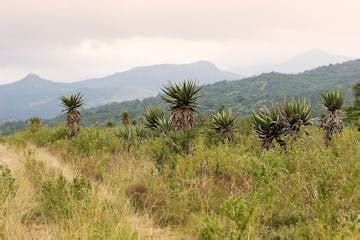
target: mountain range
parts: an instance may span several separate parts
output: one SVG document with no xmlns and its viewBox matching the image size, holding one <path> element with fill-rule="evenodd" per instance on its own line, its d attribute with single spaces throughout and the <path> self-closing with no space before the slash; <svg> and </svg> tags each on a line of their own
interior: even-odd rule
<svg viewBox="0 0 360 240">
<path fill-rule="evenodd" d="M 263 73 L 275 72 L 293 74 L 299 73 L 318 67 L 326 65 L 340 63 L 354 59 L 350 57 L 332 54 L 319 49 L 313 49 L 295 56 L 288 60 L 284 62 L 277 64 L 266 64 L 246 66 L 237 67 L 230 70 L 241 73 L 250 76 L 257 75 Z"/>
<path fill-rule="evenodd" d="M 239 80 L 230 81 L 226 80 L 210 84 L 204 85 L 203 89 L 204 95 L 200 100 L 200 114 L 208 114 L 215 111 L 223 105 L 231 108 L 242 117 L 248 116 L 250 112 L 264 106 L 270 106 L 275 103 L 283 101 L 286 98 L 308 98 L 312 105 L 313 118 L 318 116 L 322 110 L 320 97 L 321 93 L 331 90 L 339 89 L 344 93 L 346 104 L 352 102 L 352 87 L 355 83 L 360 82 L 360 59 L 345 62 L 340 64 L 332 64 L 320 67 L 297 74 L 286 74 L 273 72 Z M 120 102 L 115 102 L 96 107 L 84 109 L 83 114 L 82 125 L 103 125 L 108 121 L 119 122 L 121 112 L 126 109 L 129 111 L 131 118 L 137 118 L 141 116 L 146 106 L 153 105 L 162 105 L 166 107 L 161 99 L 160 95 L 147 98 Z M 15 121 L 8 122 L 0 126 L 0 133 L 7 134 L 26 127 L 26 121 Z M 15 83 L 21 86 L 30 85 L 23 88 L 22 92 L 30 91 L 29 87 L 37 89 L 38 80 L 31 81 L 31 76 L 25 82 Z M 48 124 L 56 124 L 64 120 L 60 114 L 60 110 L 55 111 L 51 109 L 53 114 L 59 116 L 44 122 Z M 44 80 L 40 86 L 47 85 L 53 85 L 54 83 Z M 59 94 L 58 92 L 54 92 L 56 101 Z M 236 76 L 225 72 L 227 77 Z M 41 91 L 38 91 L 41 100 Z M 87 98 L 87 102 L 92 100 Z"/>
<path fill-rule="evenodd" d="M 86 108 L 89 108 L 112 102 L 117 102 L 134 99 L 140 99 L 151 96 L 155 96 L 159 91 L 162 85 L 169 81 L 176 82 L 189 78 L 197 80 L 201 84 L 206 84 L 224 80 L 231 80 L 240 79 L 244 76 L 218 69 L 214 64 L 206 61 L 200 61 L 188 64 L 165 64 L 140 67 L 101 78 L 97 78 L 68 83 L 53 82 L 42 78 L 34 74 L 30 74 L 21 80 L 10 84 L 0 85 L 0 123 L 11 120 L 23 120 L 33 116 L 38 116 L 42 118 L 51 118 L 57 116 L 61 110 L 59 104 L 59 97 L 63 95 L 67 95 L 74 92 L 82 92 L 86 100 Z"/>
<path fill-rule="evenodd" d="M 206 115 L 217 110 L 222 106 L 232 108 L 241 117 L 247 117 L 251 111 L 256 110 L 264 106 L 269 106 L 281 102 L 286 98 L 292 99 L 293 98 L 300 99 L 305 98 L 309 100 L 312 106 L 312 117 L 318 116 L 323 110 L 321 103 L 321 94 L 324 92 L 338 89 L 342 91 L 345 97 L 346 105 L 353 101 L 352 91 L 352 87 L 355 83 L 360 82 L 360 59 L 345 62 L 340 64 L 331 64 L 297 74 L 286 74 L 273 72 L 262 74 L 258 76 L 232 81 L 222 81 L 212 84 L 208 84 L 203 87 L 204 96 L 200 100 L 200 107 L 199 112 Z M 127 101 L 119 103 L 113 103 L 98 107 L 85 110 L 82 121 L 84 125 L 88 125 L 95 124 L 100 125 L 104 124 L 108 121 L 119 122 L 121 111 L 127 109 L 133 118 L 137 118 L 141 116 L 146 106 L 153 105 L 163 105 L 164 108 L 168 108 L 163 102 L 160 95 L 147 98 L 140 100 Z M 51 122 L 57 122 L 62 121 L 62 116 L 55 119 Z"/>
</svg>

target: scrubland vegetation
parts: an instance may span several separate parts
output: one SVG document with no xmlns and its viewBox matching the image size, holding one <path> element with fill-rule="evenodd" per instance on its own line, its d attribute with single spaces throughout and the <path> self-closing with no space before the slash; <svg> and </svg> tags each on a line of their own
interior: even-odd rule
<svg viewBox="0 0 360 240">
<path fill-rule="evenodd" d="M 164 98 L 170 105 L 170 117 L 159 107 L 146 108 L 144 119 L 133 122 L 126 110 L 117 123 L 98 127 L 85 127 L 78 130 L 79 113 L 70 107 L 77 106 L 74 102 L 66 106 L 68 110 L 73 110 L 75 117 L 71 117 L 71 111 L 67 111 L 67 124 L 50 127 L 39 124 L 35 119 L 26 130 L 3 138 L 2 155 L 6 147 L 8 156 L 0 157 L 5 162 L 1 167 L 1 234 L 6 238 L 24 238 L 35 237 L 69 239 L 136 239 L 141 238 L 190 239 L 356 239 L 360 237 L 360 134 L 356 126 L 350 124 L 343 126 L 341 111 L 341 93 L 331 92 L 323 95 L 323 103 L 328 112 L 320 120 L 322 129 L 311 125 L 310 113 L 311 107 L 306 100 L 285 101 L 271 108 L 262 108 L 247 119 L 240 118 L 231 110 L 223 108 L 208 118 L 196 119 L 197 99 L 201 97 L 201 88 L 190 82 L 180 86 L 171 85 L 166 89 Z M 151 222 L 150 227 L 139 219 Z"/>
</svg>

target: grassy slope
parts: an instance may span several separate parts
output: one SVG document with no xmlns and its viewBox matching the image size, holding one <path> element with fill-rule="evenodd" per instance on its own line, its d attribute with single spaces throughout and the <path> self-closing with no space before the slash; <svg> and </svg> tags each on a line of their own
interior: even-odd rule
<svg viewBox="0 0 360 240">
<path fill-rule="evenodd" d="M 70 141 L 64 139 L 66 131 L 61 125 L 55 128 L 42 128 L 35 133 L 24 132 L 5 138 L 8 143 L 20 147 L 27 142 L 46 148 L 61 159 L 63 163 L 85 175 L 91 182 L 105 186 L 116 196 L 117 202 L 121 206 L 129 200 L 133 209 L 140 214 L 150 215 L 158 226 L 170 226 L 174 229 L 194 238 L 213 239 L 224 239 L 243 235 L 250 239 L 263 238 L 306 238 L 310 239 L 349 238 L 355 239 L 359 236 L 360 192 L 358 187 L 360 183 L 360 135 L 355 129 L 347 128 L 335 140 L 330 148 L 324 148 L 321 131 L 310 127 L 310 136 L 304 136 L 289 148 L 287 152 L 281 152 L 278 148 L 273 152 L 263 152 L 257 139 L 244 126 L 237 135 L 237 143 L 233 145 L 208 145 L 204 133 L 204 128 L 198 129 L 196 140 L 196 148 L 193 154 L 184 156 L 172 152 L 168 153 L 163 137 L 151 137 L 141 141 L 135 139 L 129 153 L 126 151 L 128 142 L 116 136 L 116 129 L 106 128 L 83 128 L 76 140 Z M 92 236 L 95 232 L 101 236 L 116 236 L 119 232 L 112 232 L 113 228 L 126 217 L 121 209 L 108 203 L 102 207 L 100 203 L 95 197 L 85 214 L 81 214 L 81 221 L 76 221 L 78 212 L 74 210 L 75 218 L 52 222 L 51 229 L 57 229 L 55 236 Z M 16 197 L 29 202 L 31 210 L 34 199 L 20 191 Z M 19 214 L 19 206 L 10 202 L 4 207 Z M 158 171 L 159 155 L 164 155 L 163 172 Z M 107 208 L 108 204 L 113 208 L 111 215 Z M 11 229 L 11 224 L 19 223 L 12 221 L 7 229 Z M 84 231 L 79 233 L 76 225 Z M 121 231 L 129 233 L 129 228 Z"/>
</svg>

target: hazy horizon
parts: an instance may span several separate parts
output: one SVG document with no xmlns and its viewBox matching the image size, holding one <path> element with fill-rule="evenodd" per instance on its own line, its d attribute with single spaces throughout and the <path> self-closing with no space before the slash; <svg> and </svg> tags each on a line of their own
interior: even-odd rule
<svg viewBox="0 0 360 240">
<path fill-rule="evenodd" d="M 268 0 L 238 1 L 233 0 L 217 1 L 172 1 L 158 0 L 148 1 L 130 0 L 118 1 L 110 0 L 89 2 L 81 0 L 76 1 L 0 0 L 0 30 L 2 34 L 0 41 L 0 84 L 16 81 L 31 72 L 54 81 L 72 81 L 103 76 L 138 66 L 168 63 L 188 63 L 200 60 L 206 60 L 215 63 L 220 69 L 233 69 L 237 67 L 270 63 L 274 64 L 283 62 L 298 54 L 314 49 L 320 49 L 333 54 L 352 57 L 360 56 L 359 35 L 357 30 L 360 26 L 360 17 L 357 12 L 360 6 L 360 1 L 350 0 L 335 3 L 323 0 L 315 1 L 272 1 Z"/>
</svg>

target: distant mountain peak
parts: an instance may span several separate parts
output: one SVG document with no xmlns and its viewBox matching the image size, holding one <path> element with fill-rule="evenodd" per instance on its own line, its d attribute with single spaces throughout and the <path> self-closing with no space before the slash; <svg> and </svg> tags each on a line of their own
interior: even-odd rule
<svg viewBox="0 0 360 240">
<path fill-rule="evenodd" d="M 320 49 L 312 49 L 310 50 L 302 53 L 290 59 L 288 62 L 295 61 L 306 61 L 306 62 L 310 61 L 314 61 L 318 64 L 324 64 L 324 66 L 327 62 L 330 63 L 344 62 L 350 60 L 351 58 L 349 57 L 338 55 L 333 54 Z M 315 61 L 319 61 L 318 63 Z"/>
<path fill-rule="evenodd" d="M 16 82 L 12 83 L 13 84 L 17 85 L 32 86 L 36 86 L 40 84 L 40 85 L 45 84 L 49 85 L 50 84 L 54 84 L 54 82 L 45 79 L 33 73 L 29 73 L 22 79 Z"/>
<path fill-rule="evenodd" d="M 40 76 L 37 75 L 33 73 L 30 73 L 26 75 L 22 80 L 28 80 L 41 79 Z"/>
</svg>

